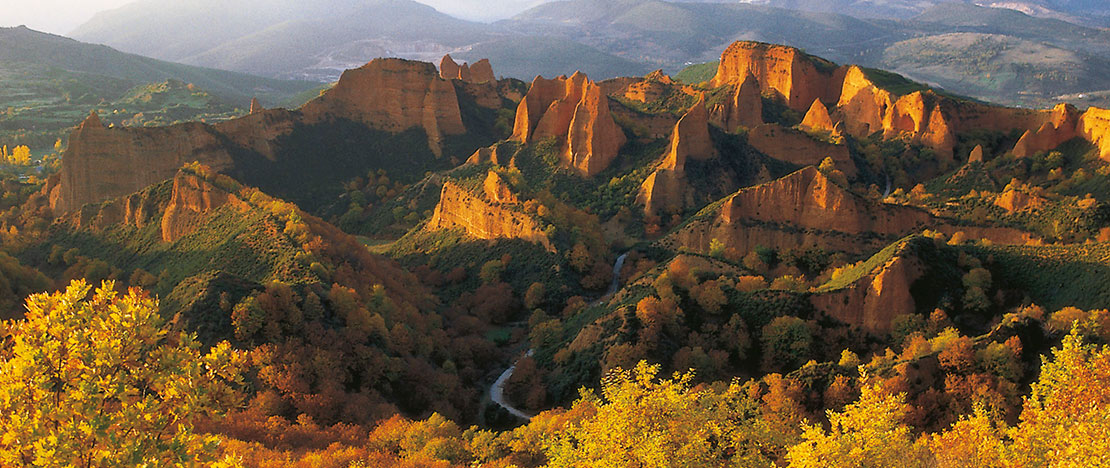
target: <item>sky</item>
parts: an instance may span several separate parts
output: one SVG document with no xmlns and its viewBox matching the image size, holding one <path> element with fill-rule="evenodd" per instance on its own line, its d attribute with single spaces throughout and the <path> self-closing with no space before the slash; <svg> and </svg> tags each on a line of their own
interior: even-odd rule
<svg viewBox="0 0 1110 468">
<path fill-rule="evenodd" d="M 96 12 L 118 7 L 135 0 L 0 0 L 0 26 L 12 26 L 25 25 L 36 30 L 65 35 L 92 17 Z M 545 0 L 416 0 L 430 5 L 443 12 L 466 19 L 478 21 L 491 21 L 509 17 Z"/>
</svg>

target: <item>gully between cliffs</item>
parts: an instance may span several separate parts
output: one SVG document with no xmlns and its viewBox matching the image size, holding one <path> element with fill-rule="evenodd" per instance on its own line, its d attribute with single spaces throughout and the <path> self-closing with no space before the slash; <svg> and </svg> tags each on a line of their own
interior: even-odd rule
<svg viewBox="0 0 1110 468">
<path fill-rule="evenodd" d="M 490 397 L 493 402 L 511 414 L 519 418 L 526 420 L 530 420 L 532 416 L 515 407 L 510 403 L 505 400 L 504 391 L 504 386 L 511 378 L 519 361 L 518 361 L 501 373 L 497 380 L 492 384 L 489 390 Z M 596 301 L 590 304 L 596 306 L 600 305 L 613 296 L 619 290 L 621 271 L 629 253 L 624 253 L 617 258 L 613 268 L 613 277 L 609 288 L 605 294 Z M 533 356 L 535 350 L 529 349 L 521 359 Z"/>
</svg>

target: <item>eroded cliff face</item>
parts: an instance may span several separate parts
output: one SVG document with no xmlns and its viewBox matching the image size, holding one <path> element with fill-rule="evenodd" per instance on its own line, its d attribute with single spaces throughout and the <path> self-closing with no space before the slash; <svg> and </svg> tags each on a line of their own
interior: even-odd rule
<svg viewBox="0 0 1110 468">
<path fill-rule="evenodd" d="M 56 193 L 51 193 L 52 211 L 57 214 L 72 211 L 85 204 L 124 196 L 171 177 L 186 163 L 196 161 L 220 171 L 232 166 L 232 157 L 224 143 L 223 136 L 213 128 L 199 123 L 190 123 L 168 127 L 150 128 L 106 128 L 94 112 L 71 133 L 69 146 L 63 158 Z"/>
<path fill-rule="evenodd" d="M 1069 140 L 1079 136 L 1078 130 L 1080 119 L 1080 115 L 1077 109 L 1067 104 L 1059 104 L 1051 111 L 1051 120 L 1043 123 L 1037 130 L 1026 130 L 1011 152 L 1015 157 L 1022 158 L 1031 156 L 1037 153 L 1052 150 Z"/>
<path fill-rule="evenodd" d="M 428 135 L 430 147 L 439 155 L 442 151 L 442 140 L 446 136 L 466 133 L 455 88 L 450 82 L 440 78 L 433 64 L 397 59 L 376 59 L 363 67 L 345 71 L 336 85 L 319 98 L 309 102 L 301 109 L 307 123 L 317 123 L 340 118 L 362 123 L 374 129 L 397 133 L 414 127 L 423 128 Z"/>
<path fill-rule="evenodd" d="M 162 240 L 166 242 L 174 242 L 186 236 L 196 230 L 204 221 L 209 213 L 226 205 L 230 205 L 244 210 L 248 208 L 237 196 L 215 186 L 198 176 L 182 171 L 174 177 L 172 193 L 161 220 Z"/>
<path fill-rule="evenodd" d="M 235 168 L 235 157 L 251 158 L 250 166 L 257 163 L 255 155 L 278 162 L 282 138 L 307 125 L 326 123 L 334 119 L 344 119 L 362 123 L 376 130 L 399 132 L 415 127 L 424 129 L 429 137 L 430 148 L 439 154 L 443 137 L 465 133 L 457 93 L 466 93 L 479 105 L 500 108 L 504 98 L 513 99 L 512 90 L 495 82 L 478 84 L 441 80 L 432 64 L 393 59 L 381 59 L 345 73 L 335 87 L 304 106 L 300 112 L 281 109 L 266 109 L 254 104 L 249 115 L 212 125 L 189 123 L 153 128 L 106 128 L 96 115 L 92 115 L 71 133 L 60 173 L 44 190 L 54 213 L 60 215 L 84 205 L 130 194 L 159 181 L 170 179 L 184 163 L 197 161 L 223 173 Z"/>
<path fill-rule="evenodd" d="M 617 125 L 610 112 L 608 97 L 598 85 L 579 72 L 570 77 L 560 77 L 550 80 L 537 76 L 529 91 L 519 104 L 514 125 L 513 140 L 528 143 L 554 137 L 562 143 L 562 160 L 566 166 L 588 177 L 595 175 L 609 167 L 626 141 L 623 130 Z"/>
<path fill-rule="evenodd" d="M 486 200 L 481 196 L 471 192 L 451 181 L 446 181 L 443 186 L 440 199 L 427 226 L 428 230 L 440 230 L 461 229 L 474 238 L 490 240 L 508 238 L 521 239 L 541 244 L 551 252 L 554 248 L 536 220 L 529 215 L 507 208 L 501 203 Z"/>
<path fill-rule="evenodd" d="M 906 253 L 903 249 L 886 262 L 855 282 L 843 289 L 811 295 L 811 300 L 816 310 L 828 316 L 875 334 L 885 334 L 891 332 L 894 319 L 899 316 L 916 313 L 916 303 L 911 293 L 911 286 L 925 274 L 925 267 L 917 257 Z"/>
<path fill-rule="evenodd" d="M 832 158 L 837 168 L 850 177 L 857 175 L 858 169 L 850 154 L 849 148 L 845 145 L 838 145 L 814 139 L 809 135 L 799 131 L 773 124 L 763 124 L 752 129 L 748 134 L 748 143 L 757 150 L 773 158 L 799 165 L 818 165 L 827 157 Z"/>
<path fill-rule="evenodd" d="M 828 85 L 832 77 L 831 73 L 817 67 L 825 64 L 797 49 L 789 47 L 755 42 L 734 42 L 722 54 L 717 73 L 709 84 L 714 87 L 744 83 L 749 75 L 754 76 L 764 93 L 774 93 L 780 95 L 789 107 L 803 113 L 814 100 L 824 97 L 828 91 Z"/>
<path fill-rule="evenodd" d="M 641 186 L 637 199 L 638 203 L 643 204 L 648 215 L 665 212 L 670 213 L 681 211 L 685 206 L 687 197 L 686 191 L 685 168 L 687 159 L 705 160 L 717 157 L 718 153 L 709 134 L 708 114 L 703 96 L 676 124 L 672 132 L 670 146 L 656 169 Z"/>
<path fill-rule="evenodd" d="M 1085 138 L 1093 143 L 1098 147 L 1101 159 L 1110 163 L 1110 110 L 1095 108 L 1089 108 L 1082 116 L 1078 125 L 1078 132 Z"/>
<path fill-rule="evenodd" d="M 878 203 L 856 195 L 838 186 L 814 167 L 808 167 L 775 181 L 743 189 L 725 199 L 709 217 L 691 223 L 668 238 L 664 242 L 698 251 L 707 251 L 711 241 L 715 239 L 741 252 L 749 251 L 758 245 L 782 249 L 816 245 L 834 250 L 861 252 L 880 246 L 884 243 L 930 224 L 934 220 L 930 214 L 916 208 Z"/>
<path fill-rule="evenodd" d="M 736 132 L 740 127 L 753 128 L 763 124 L 763 103 L 760 85 L 755 77 L 749 73 L 741 82 L 735 85 L 730 99 L 723 103 L 713 106 L 710 112 L 710 121 L 728 132 Z"/>
<path fill-rule="evenodd" d="M 204 223 L 207 215 L 216 210 L 228 205 L 247 210 L 247 204 L 239 200 L 237 196 L 213 185 L 204 179 L 190 172 L 179 170 L 167 184 L 173 184 L 168 199 L 157 184 L 121 197 L 115 197 L 98 204 L 88 204 L 61 218 L 62 222 L 75 229 L 90 228 L 100 230 L 121 226 L 128 226 L 140 229 L 152 224 L 160 227 L 161 240 L 168 243 L 177 241 L 191 233 Z"/>
</svg>

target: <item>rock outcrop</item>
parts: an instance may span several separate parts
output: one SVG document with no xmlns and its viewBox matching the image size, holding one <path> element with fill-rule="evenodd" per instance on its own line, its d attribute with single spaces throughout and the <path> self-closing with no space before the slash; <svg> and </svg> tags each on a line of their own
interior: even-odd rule
<svg viewBox="0 0 1110 468">
<path fill-rule="evenodd" d="M 508 156 L 503 156 L 499 145 L 495 145 L 490 147 L 480 148 L 467 159 L 466 164 L 479 164 L 488 163 L 497 166 L 502 166 L 509 165 L 510 161 Z"/>
<path fill-rule="evenodd" d="M 480 239 L 492 240 L 497 239 L 522 239 L 540 244 L 552 252 L 554 248 L 536 220 L 532 217 L 494 202 L 488 201 L 451 181 L 446 181 L 443 186 L 440 199 L 426 228 L 432 230 L 461 229 L 471 236 Z"/>
<path fill-rule="evenodd" d="M 998 196 L 993 204 L 1010 212 L 1015 212 L 1037 208 L 1043 205 L 1047 201 L 1042 197 L 1031 194 L 1024 190 L 1016 189 L 1011 187 Z"/>
<path fill-rule="evenodd" d="M 170 179 L 186 163 L 196 161 L 223 173 L 237 168 L 236 158 L 246 158 L 253 169 L 259 161 L 279 162 L 283 137 L 304 126 L 327 123 L 337 119 L 359 122 L 373 129 L 395 133 L 421 127 L 428 136 L 430 148 L 439 154 L 443 137 L 465 133 L 456 87 L 450 82 L 440 79 L 431 64 L 394 59 L 378 59 L 356 70 L 348 70 L 335 86 L 297 111 L 265 109 L 255 101 L 248 115 L 216 124 L 188 123 L 152 128 L 106 128 L 94 113 L 72 132 L 59 175 L 43 188 L 54 214 L 60 215 L 85 205 L 127 195 L 160 181 Z M 481 88 L 484 94 L 471 96 L 480 105 L 501 106 L 503 88 L 495 85 L 459 83 L 460 92 Z"/>
<path fill-rule="evenodd" d="M 752 128 L 763 124 L 763 103 L 760 86 L 756 78 L 749 73 L 744 80 L 734 86 L 730 99 L 721 104 L 715 105 L 710 112 L 712 122 L 722 128 L 727 132 L 734 132 L 741 127 Z"/>
<path fill-rule="evenodd" d="M 924 276 L 926 267 L 917 256 L 910 252 L 907 243 L 903 242 L 891 258 L 846 287 L 838 290 L 818 293 L 811 296 L 811 302 L 817 311 L 840 321 L 872 333 L 881 334 L 890 333 L 895 317 L 916 313 L 916 302 L 911 292 L 912 285 Z M 926 239 L 916 239 L 920 241 L 932 242 Z"/>
<path fill-rule="evenodd" d="M 984 150 L 981 144 L 976 146 L 969 155 L 968 159 L 968 163 L 984 162 Z"/>
<path fill-rule="evenodd" d="M 199 227 L 209 213 L 226 205 L 231 205 L 247 210 L 247 205 L 240 200 L 236 195 L 217 187 L 200 177 L 181 170 L 173 181 L 172 195 L 163 215 L 161 222 L 162 240 L 166 242 L 174 242 L 191 233 Z"/>
<path fill-rule="evenodd" d="M 774 93 L 780 95 L 790 108 L 803 112 L 815 100 L 824 97 L 828 92 L 828 85 L 832 78 L 831 73 L 818 68 L 818 64 L 825 65 L 826 63 L 795 48 L 755 42 L 734 42 L 722 54 L 717 73 L 710 83 L 714 87 L 730 84 L 739 84 L 747 80 L 749 75 L 754 76 L 764 93 Z"/>
<path fill-rule="evenodd" d="M 621 94 L 627 99 L 644 103 L 656 101 L 665 96 L 671 89 L 674 85 L 673 80 L 661 70 L 657 70 L 644 77 L 644 79 L 628 84 Z"/>
<path fill-rule="evenodd" d="M 608 98 L 599 87 L 580 72 L 568 77 L 560 77 L 550 80 L 537 76 L 529 91 L 518 106 L 512 140 L 528 143 L 554 137 L 560 140 L 563 164 L 587 177 L 595 175 L 609 167 L 626 141 L 623 131 L 617 124 L 610 113 Z"/>
<path fill-rule="evenodd" d="M 703 96 L 697 103 L 688 110 L 675 126 L 672 135 L 670 147 L 664 159 L 664 166 L 673 170 L 683 171 L 686 159 L 707 160 L 717 156 L 717 152 L 709 132 L 708 114 Z"/>
<path fill-rule="evenodd" d="M 308 124 L 337 119 L 345 119 L 362 123 L 373 129 L 396 133 L 415 127 L 421 128 L 427 133 L 431 149 L 440 155 L 444 136 L 466 133 L 455 88 L 449 81 L 441 79 L 432 64 L 398 59 L 376 59 L 361 68 L 345 71 L 336 85 L 317 99 L 309 102 L 301 109 Z"/>
<path fill-rule="evenodd" d="M 265 110 L 256 97 L 252 99 L 250 103 L 249 114 L 255 114 Z"/>
<path fill-rule="evenodd" d="M 933 217 L 926 212 L 915 208 L 875 202 L 854 194 L 838 186 L 815 168 L 811 166 L 774 181 L 741 190 L 723 200 L 709 217 L 691 223 L 668 238 L 666 243 L 703 252 L 708 250 L 711 241 L 715 239 L 741 252 L 746 252 L 758 246 L 785 249 L 815 245 L 836 250 L 860 252 L 875 248 L 933 222 Z"/>
<path fill-rule="evenodd" d="M 1110 110 L 1091 107 L 1083 114 L 1078 125 L 1078 131 L 1083 137 L 1097 146 L 1099 150 L 1100 158 L 1104 161 L 1110 162 Z"/>
<path fill-rule="evenodd" d="M 850 154 L 849 148 L 845 145 L 839 145 L 818 140 L 803 132 L 773 124 L 763 124 L 752 129 L 748 134 L 748 143 L 754 148 L 770 157 L 797 165 L 818 165 L 827 157 L 832 158 L 837 168 L 850 177 L 857 175 L 858 169 Z"/>
<path fill-rule="evenodd" d="M 647 213 L 654 214 L 665 212 L 677 212 L 685 207 L 686 194 L 685 167 L 687 159 L 705 160 L 713 158 L 718 154 L 709 132 L 708 114 L 703 97 L 685 113 L 673 129 L 669 148 L 658 167 L 645 181 L 642 185 L 637 199 L 639 203 L 643 204 Z"/>
<path fill-rule="evenodd" d="M 50 189 L 59 191 L 50 195 L 53 213 L 60 214 L 74 210 L 85 204 L 128 195 L 156 183 L 171 178 L 185 163 L 198 161 L 217 170 L 224 170 L 232 166 L 232 156 L 224 143 L 225 136 L 211 127 L 196 122 L 160 128 L 106 128 L 94 112 L 71 133 L 69 146 L 63 158 L 58 185 Z"/>
<path fill-rule="evenodd" d="M 482 59 L 472 65 L 465 63 L 461 65 L 454 61 L 450 54 L 446 54 L 441 60 L 439 67 L 440 73 L 440 77 L 445 80 L 459 80 L 471 83 L 484 83 L 497 81 L 491 64 L 488 59 Z"/>
<path fill-rule="evenodd" d="M 815 100 L 809 110 L 805 115 L 800 125 L 802 129 L 815 132 L 825 132 L 832 133 L 835 129 L 835 124 L 829 114 L 827 107 L 819 100 Z"/>
<path fill-rule="evenodd" d="M 483 188 L 486 198 L 494 203 L 503 204 L 514 204 L 519 203 L 519 200 L 507 182 L 495 171 L 489 171 L 486 178 L 483 183 Z"/>
<path fill-rule="evenodd" d="M 1072 139 L 1079 135 L 1078 129 L 1080 118 L 1078 110 L 1072 106 L 1065 104 L 1060 104 L 1053 109 L 1051 115 L 1051 121 L 1043 123 L 1037 130 L 1027 130 L 1015 145 L 1012 151 L 1014 157 L 1022 158 L 1031 156 L 1037 153 L 1051 150 Z"/>
</svg>

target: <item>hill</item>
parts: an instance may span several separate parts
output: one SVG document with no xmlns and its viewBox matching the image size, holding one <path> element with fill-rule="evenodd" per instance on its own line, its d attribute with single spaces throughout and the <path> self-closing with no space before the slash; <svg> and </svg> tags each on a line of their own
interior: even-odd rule
<svg viewBox="0 0 1110 468">
<path fill-rule="evenodd" d="M 244 113 L 255 96 L 266 105 L 284 104 L 299 93 L 317 86 L 313 83 L 275 80 L 242 74 L 170 63 L 120 52 L 107 47 L 82 43 L 74 40 L 19 27 L 0 29 L 0 59 L 5 65 L 0 72 L 0 107 L 8 110 L 0 119 L 0 141 L 10 146 L 25 144 L 32 147 L 37 155 L 52 149 L 56 140 L 63 139 L 67 130 L 81 121 L 93 109 L 97 109 L 109 123 L 134 125 L 163 124 L 191 120 L 221 120 Z"/>
</svg>

